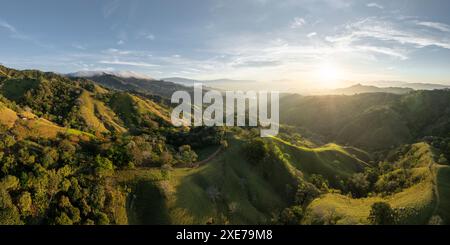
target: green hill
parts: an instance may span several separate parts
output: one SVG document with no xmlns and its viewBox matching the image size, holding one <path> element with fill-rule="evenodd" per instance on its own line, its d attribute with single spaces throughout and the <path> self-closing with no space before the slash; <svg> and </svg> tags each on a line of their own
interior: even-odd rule
<svg viewBox="0 0 450 245">
<path fill-rule="evenodd" d="M 134 200 L 133 208 L 129 213 L 135 213 L 132 217 L 140 217 L 133 222 L 139 223 L 155 223 L 155 214 L 162 223 L 181 224 L 205 224 L 209 222 L 220 224 L 260 224 L 269 223 L 273 212 L 279 211 L 289 205 L 290 200 L 286 193 L 285 185 L 295 185 L 296 178 L 287 166 L 280 165 L 274 166 L 264 166 L 256 167 L 247 161 L 241 151 L 243 142 L 240 138 L 229 137 L 229 148 L 206 164 L 194 169 L 174 169 L 168 178 L 163 180 L 159 179 L 156 174 L 145 177 L 136 184 L 137 195 Z M 155 187 L 159 190 L 160 198 L 164 200 L 164 205 L 158 205 L 160 209 L 147 213 L 143 207 L 147 207 L 147 202 L 152 202 L 147 198 L 137 194 L 152 193 Z M 130 177 L 129 171 L 119 174 L 120 182 L 134 181 L 135 177 Z M 166 217 L 161 221 L 161 214 Z"/>
<path fill-rule="evenodd" d="M 405 210 L 398 223 L 409 224 L 425 224 L 429 222 L 433 216 L 438 215 L 443 222 L 448 223 L 448 188 L 449 184 L 448 171 L 448 166 L 441 166 L 433 160 L 436 158 L 433 151 L 428 144 L 420 143 L 412 146 L 411 150 L 406 153 L 403 157 L 395 163 L 399 165 L 412 167 L 412 174 L 411 179 L 417 179 L 416 183 L 400 192 L 385 196 L 377 195 L 372 197 L 357 199 L 344 195 L 331 193 L 325 195 L 313 201 L 307 208 L 310 212 L 310 216 L 306 223 L 312 223 L 324 217 L 331 215 L 339 218 L 338 224 L 369 224 L 368 217 L 372 203 L 383 201 L 388 203 L 394 208 Z"/>
<path fill-rule="evenodd" d="M 335 186 L 336 186 L 338 181 L 347 178 L 353 174 L 358 172 L 362 172 L 368 164 L 357 158 L 355 155 L 351 154 L 341 146 L 334 144 L 330 144 L 317 148 L 310 148 L 295 146 L 281 140 L 277 138 L 273 138 L 277 145 L 287 158 L 292 165 L 303 173 L 304 177 L 307 179 L 313 174 L 319 174 L 323 176 Z"/>
<path fill-rule="evenodd" d="M 360 94 L 352 96 L 307 96 L 293 95 L 281 97 L 280 104 L 281 111 L 280 116 L 280 123 L 302 127 L 324 137 L 326 141 L 360 147 L 370 150 L 380 150 L 395 147 L 405 143 L 414 143 L 415 140 L 425 136 L 447 136 L 450 129 L 450 90 L 434 90 L 432 91 L 416 91 L 401 95 L 379 93 L 365 94 Z"/>
</svg>

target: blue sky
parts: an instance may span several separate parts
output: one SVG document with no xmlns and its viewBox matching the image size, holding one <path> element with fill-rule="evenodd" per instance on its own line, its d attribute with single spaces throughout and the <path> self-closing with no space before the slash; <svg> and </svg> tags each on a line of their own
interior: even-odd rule
<svg viewBox="0 0 450 245">
<path fill-rule="evenodd" d="M 287 82 L 297 86 L 308 85 L 338 86 L 346 82 L 359 82 L 383 80 L 418 82 L 450 83 L 450 0 L 399 0 L 391 1 L 375 0 L 235 0 L 160 0 L 156 1 L 138 0 L 85 0 L 75 1 L 43 0 L 39 1 L 17 0 L 2 2 L 0 10 L 0 63 L 19 69 L 33 68 L 64 73 L 85 70 L 123 70 L 139 72 L 157 78 L 177 76 L 201 79 L 227 78 L 277 82 L 281 84 Z"/>
</svg>

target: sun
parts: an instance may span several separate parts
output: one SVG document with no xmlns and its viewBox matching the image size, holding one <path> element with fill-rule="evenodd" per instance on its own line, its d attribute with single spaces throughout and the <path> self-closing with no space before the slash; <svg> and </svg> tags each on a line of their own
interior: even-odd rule
<svg viewBox="0 0 450 245">
<path fill-rule="evenodd" d="M 318 66 L 314 73 L 317 80 L 319 84 L 322 88 L 330 89 L 338 87 L 343 75 L 342 70 L 336 65 L 332 63 L 323 63 Z"/>
</svg>

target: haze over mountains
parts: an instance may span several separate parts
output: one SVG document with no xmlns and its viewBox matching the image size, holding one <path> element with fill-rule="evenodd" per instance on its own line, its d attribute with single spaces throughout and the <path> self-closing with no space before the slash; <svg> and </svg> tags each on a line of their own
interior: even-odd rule
<svg viewBox="0 0 450 245">
<path fill-rule="evenodd" d="M 396 81 L 379 81 L 359 83 L 346 87 L 331 89 L 293 89 L 288 87 L 284 88 L 285 85 L 292 86 L 292 82 L 285 84 L 278 84 L 278 88 L 272 83 L 268 83 L 249 80 L 218 79 L 210 80 L 199 80 L 180 77 L 173 77 L 169 78 L 155 79 L 150 76 L 130 71 L 79 71 L 81 72 L 70 73 L 66 76 L 73 77 L 79 77 L 88 78 L 113 88 L 126 89 L 138 89 L 149 90 L 149 87 L 156 86 L 160 87 L 165 85 L 174 87 L 173 84 L 178 84 L 184 86 L 191 87 L 196 83 L 200 83 L 207 87 L 222 90 L 259 90 L 263 89 L 276 90 L 287 93 L 296 93 L 308 95 L 319 95 L 334 94 L 349 95 L 365 93 L 383 93 L 404 94 L 416 90 L 425 90 L 446 89 L 450 88 L 449 85 L 425 83 L 412 83 Z M 115 78 L 105 80 L 104 77 Z M 161 92 L 157 89 L 152 89 L 155 91 Z M 167 96 L 168 92 L 163 94 Z M 172 89 L 169 91 L 176 91 Z M 161 83 L 166 82 L 167 84 Z"/>
</svg>

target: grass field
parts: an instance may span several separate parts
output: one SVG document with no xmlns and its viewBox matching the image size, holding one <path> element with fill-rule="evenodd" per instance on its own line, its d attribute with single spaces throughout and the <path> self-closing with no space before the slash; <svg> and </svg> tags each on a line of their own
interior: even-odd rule
<svg viewBox="0 0 450 245">
<path fill-rule="evenodd" d="M 330 184 L 335 185 L 337 184 L 338 179 L 343 179 L 348 177 L 355 173 L 363 171 L 364 167 L 368 166 L 368 164 L 360 159 L 355 155 L 348 152 L 347 150 L 340 146 L 335 144 L 330 144 L 317 148 L 308 148 L 293 145 L 274 137 L 273 139 L 284 153 L 288 155 L 287 157 L 292 165 L 302 172 L 305 178 L 308 179 L 311 174 L 320 174 L 329 180 Z"/>
<path fill-rule="evenodd" d="M 426 181 L 405 190 L 401 192 L 388 197 L 373 197 L 358 199 L 354 199 L 350 197 L 338 194 L 327 194 L 320 198 L 313 201 L 308 208 L 312 212 L 312 216 L 322 217 L 327 214 L 333 213 L 341 218 L 337 224 L 367 224 L 370 222 L 366 219 L 369 215 L 372 203 L 383 201 L 388 202 L 394 208 L 399 208 L 403 207 L 408 208 L 413 208 L 419 211 L 414 217 L 406 217 L 403 222 L 409 224 L 426 224 L 431 215 L 434 206 L 433 187 L 431 181 Z"/>
<path fill-rule="evenodd" d="M 280 211 L 289 205 L 285 187 L 290 182 L 296 179 L 285 166 L 255 166 L 247 162 L 241 151 L 243 141 L 231 136 L 229 140 L 231 146 L 205 165 L 198 168 L 177 168 L 170 172 L 169 176 L 163 177 L 159 169 L 147 169 L 140 173 L 141 170 L 122 172 L 115 177 L 117 182 L 131 186 L 133 190 L 129 197 L 129 207 L 130 223 L 193 224 L 205 224 L 209 222 L 220 224 L 261 224 L 270 222 L 272 212 Z M 153 199 L 152 205 L 148 195 L 164 202 L 160 202 Z M 152 207 L 152 211 L 145 209 L 148 205 Z"/>
<path fill-rule="evenodd" d="M 436 175 L 437 183 L 437 191 L 439 195 L 439 204 L 437 210 L 437 215 L 439 215 L 443 220 L 446 225 L 450 224 L 450 166 L 439 166 L 437 169 L 437 177 Z"/>
<path fill-rule="evenodd" d="M 109 132 L 106 128 L 101 120 L 96 117 L 95 112 L 95 108 L 93 99 L 90 94 L 89 92 L 85 91 L 84 90 L 79 99 L 81 100 L 80 111 L 80 115 L 85 122 L 88 127 L 94 130 L 102 133 L 103 132 Z"/>
<path fill-rule="evenodd" d="M 357 199 L 342 195 L 333 193 L 327 194 L 313 201 L 308 208 L 311 213 L 310 222 L 317 217 L 322 217 L 328 214 L 333 214 L 341 218 L 338 224 L 369 224 L 368 218 L 372 204 L 381 201 L 387 202 L 394 208 L 402 208 L 413 209 L 416 211 L 403 216 L 399 223 L 406 224 L 427 224 L 429 220 L 433 215 L 438 204 L 439 216 L 448 218 L 449 203 L 448 196 L 450 190 L 449 179 L 450 172 L 447 171 L 447 167 L 442 166 L 438 168 L 437 180 L 438 195 L 434 192 L 436 187 L 434 183 L 435 173 L 430 170 L 438 165 L 434 161 L 433 151 L 428 144 L 423 143 L 419 143 L 412 146 L 411 150 L 401 159 L 396 164 L 398 165 L 407 163 L 411 164 L 413 176 L 421 176 L 422 181 L 398 193 L 384 197 L 379 196 Z"/>
<path fill-rule="evenodd" d="M 274 214 L 291 205 L 285 187 L 297 177 L 294 167 L 302 171 L 303 176 L 307 177 L 314 173 L 331 176 L 339 176 L 344 177 L 361 170 L 366 164 L 355 155 L 365 156 L 365 152 L 360 152 L 356 149 L 347 149 L 334 144 L 312 149 L 292 145 L 277 139 L 273 139 L 288 161 L 287 163 L 255 166 L 247 162 L 242 151 L 244 141 L 235 136 L 229 136 L 229 147 L 205 165 L 197 168 L 176 168 L 165 174 L 157 168 L 120 171 L 114 176 L 115 181 L 132 189 L 128 197 L 128 219 L 131 224 L 204 224 L 208 223 L 223 224 L 269 224 Z M 435 193 L 434 179 L 429 167 L 435 165 L 432 161 L 430 165 L 416 164 L 412 171 L 413 176 L 421 177 L 421 181 L 401 192 L 386 196 L 375 196 L 358 199 L 336 193 L 327 193 L 316 199 L 308 206 L 309 213 L 304 222 L 310 224 L 331 215 L 338 218 L 338 224 L 369 224 L 368 218 L 372 203 L 381 201 L 388 202 L 392 207 L 409 210 L 399 221 L 403 224 L 426 224 L 432 216 L 437 214 L 447 223 L 450 216 L 449 210 L 450 200 L 450 166 L 441 166 L 437 168 L 437 186 L 439 201 Z M 426 144 L 415 144 L 407 155 L 398 161 L 433 160 L 432 149 Z M 203 159 L 213 152 L 214 148 L 206 148 L 200 154 Z M 339 158 L 339 163 L 332 161 Z"/>
<path fill-rule="evenodd" d="M 8 129 L 13 127 L 15 123 L 18 118 L 17 113 L 12 110 L 8 108 L 0 102 L 0 125 L 2 125 L 6 127 Z"/>
</svg>

